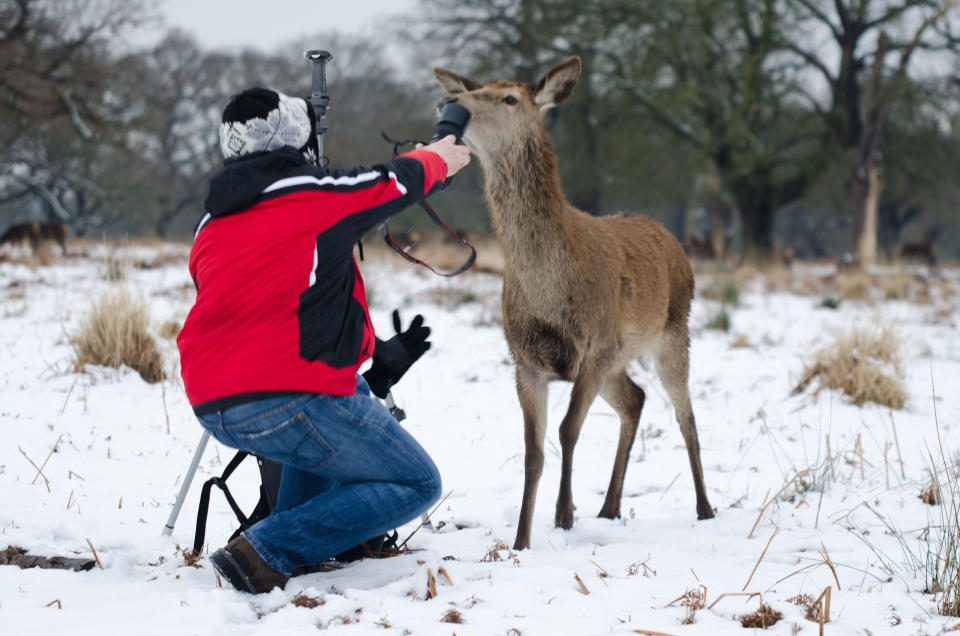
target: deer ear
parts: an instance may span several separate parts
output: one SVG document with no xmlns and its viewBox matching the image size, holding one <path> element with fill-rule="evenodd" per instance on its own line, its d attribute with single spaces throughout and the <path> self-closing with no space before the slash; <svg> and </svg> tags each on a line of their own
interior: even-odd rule
<svg viewBox="0 0 960 636">
<path fill-rule="evenodd" d="M 546 110 L 566 100 L 572 93 L 582 70 L 582 63 L 579 56 L 572 56 L 549 71 L 536 85 L 533 90 L 534 101 L 542 110 Z"/>
<path fill-rule="evenodd" d="M 461 76 L 439 67 L 434 67 L 434 74 L 441 86 L 451 94 L 459 93 L 479 89 L 482 85 L 474 80 Z"/>
</svg>

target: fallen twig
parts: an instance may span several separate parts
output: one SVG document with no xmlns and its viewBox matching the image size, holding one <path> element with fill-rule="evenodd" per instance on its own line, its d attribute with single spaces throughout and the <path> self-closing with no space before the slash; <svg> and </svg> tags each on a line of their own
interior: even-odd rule
<svg viewBox="0 0 960 636">
<path fill-rule="evenodd" d="M 59 412 L 59 415 L 63 415 L 67 406 L 69 399 L 72 394 L 74 388 L 80 376 L 78 376 L 71 385 L 70 389 L 69 389 L 64 402 Z"/>
<path fill-rule="evenodd" d="M 436 579 L 431 569 L 428 567 L 427 574 L 427 588 L 426 599 L 429 600 L 437 596 Z"/>
<path fill-rule="evenodd" d="M 766 510 L 770 505 L 778 499 L 781 494 L 786 491 L 789 486 L 793 484 L 794 481 L 810 472 L 811 468 L 807 468 L 798 472 L 772 497 L 763 505 L 757 518 L 753 526 L 747 536 L 748 539 L 752 537 Z"/>
<path fill-rule="evenodd" d="M 713 608 L 719 601 L 726 597 L 739 596 L 746 596 L 748 601 L 755 596 L 761 596 L 760 592 L 735 592 L 731 593 L 724 593 L 718 596 L 707 608 L 709 610 Z"/>
<path fill-rule="evenodd" d="M 667 492 L 668 492 L 676 480 L 680 477 L 681 473 L 677 473 L 677 474 L 664 490 L 659 499 L 660 500 L 662 501 Z"/>
<path fill-rule="evenodd" d="M 19 445 L 18 449 L 21 453 L 34 468 L 38 471 L 38 475 L 43 477 L 45 485 L 48 491 L 48 493 L 51 492 L 49 484 L 49 480 L 42 472 L 42 468 L 38 467 L 33 461 L 25 452 Z"/>
<path fill-rule="evenodd" d="M 103 569 L 103 566 L 91 541 L 88 537 L 86 541 L 91 549 L 92 552 L 97 564 L 100 569 Z"/>
<path fill-rule="evenodd" d="M 893 432 L 893 435 L 898 457 L 898 462 L 900 465 L 902 479 L 906 480 L 905 473 L 904 462 L 902 458 L 895 422 L 892 414 L 892 410 L 888 409 L 888 414 L 890 419 Z"/>
<path fill-rule="evenodd" d="M 574 572 L 574 578 L 578 584 L 580 589 L 579 590 L 582 594 L 587 595 L 591 594 L 587 588 L 576 572 Z"/>
<path fill-rule="evenodd" d="M 779 527 L 775 527 L 775 529 L 761 553 L 741 591 L 745 591 L 753 577 L 760 563 L 763 559 L 771 543 L 774 538 L 779 532 Z"/>
<path fill-rule="evenodd" d="M 450 586 L 454 586 L 451 578 L 449 574 L 445 568 L 443 567 L 439 567 L 438 570 L 438 574 L 441 574 L 447 581 Z"/>
<path fill-rule="evenodd" d="M 819 519 L 820 512 L 825 491 L 826 480 L 822 483 L 820 495 L 818 500 L 818 504 L 817 511 L 815 518 L 815 529 L 819 528 L 818 527 Z"/>
<path fill-rule="evenodd" d="M 35 478 L 31 481 L 31 485 L 35 483 L 37 478 L 42 474 L 42 471 L 45 467 L 53 453 L 56 451 L 59 444 L 62 438 L 62 434 L 60 434 L 48 454 L 44 461 L 38 470 L 38 474 L 33 477 Z M 48 480 L 44 474 L 44 478 L 47 482 L 48 492 L 49 490 L 49 478 Z"/>
<path fill-rule="evenodd" d="M 45 605 L 45 607 L 52 607 L 55 603 L 58 609 L 62 609 L 62 605 L 60 599 L 56 599 Z"/>
<path fill-rule="evenodd" d="M 825 546 L 821 541 L 821 553 L 824 559 L 824 563 L 828 566 L 832 573 L 836 582 L 838 590 L 842 590 L 835 568 L 830 558 Z"/>
</svg>

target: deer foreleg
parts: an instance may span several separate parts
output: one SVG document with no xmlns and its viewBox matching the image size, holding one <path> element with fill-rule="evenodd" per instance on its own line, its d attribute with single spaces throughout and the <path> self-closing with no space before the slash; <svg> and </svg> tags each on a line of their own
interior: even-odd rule
<svg viewBox="0 0 960 636">
<path fill-rule="evenodd" d="M 574 382 L 568 410 L 560 426 L 560 438 L 562 453 L 561 482 L 556 506 L 555 525 L 565 529 L 572 528 L 574 520 L 574 507 L 572 499 L 572 471 L 574 450 L 587 412 L 599 389 L 596 373 L 582 372 Z"/>
<path fill-rule="evenodd" d="M 522 501 L 514 549 L 521 550 L 529 547 L 532 521 L 538 484 L 542 472 L 544 460 L 543 448 L 546 426 L 547 399 L 548 389 L 546 375 L 518 365 L 516 378 L 518 395 L 524 420 L 525 464 L 525 475 Z"/>
</svg>

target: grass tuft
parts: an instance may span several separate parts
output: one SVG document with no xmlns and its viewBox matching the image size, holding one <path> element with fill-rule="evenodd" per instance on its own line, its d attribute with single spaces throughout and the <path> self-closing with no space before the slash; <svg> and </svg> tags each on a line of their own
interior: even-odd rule
<svg viewBox="0 0 960 636">
<path fill-rule="evenodd" d="M 853 403 L 859 406 L 867 402 L 873 402 L 896 409 L 902 408 L 906 398 L 898 338 L 892 328 L 863 328 L 838 334 L 834 343 L 819 350 L 805 368 L 793 394 L 802 393 L 814 379 L 819 380 L 818 392 L 824 388 L 841 390 L 848 395 Z"/>
<path fill-rule="evenodd" d="M 441 618 L 439 622 L 460 624 L 464 622 L 462 614 L 456 609 L 451 608 L 446 611 Z"/>
<path fill-rule="evenodd" d="M 74 352 L 74 366 L 79 372 L 87 363 L 116 368 L 127 366 L 139 372 L 145 381 L 152 383 L 160 382 L 163 377 L 162 358 L 153 339 L 146 329 L 149 321 L 146 305 L 142 301 L 135 299 L 125 288 L 104 294 L 92 304 L 90 311 L 70 339 Z"/>
<path fill-rule="evenodd" d="M 745 628 L 759 628 L 764 629 L 773 625 L 783 618 L 782 613 L 774 609 L 766 603 L 761 603 L 760 608 L 756 611 L 752 613 L 735 617 L 741 624 Z"/>
</svg>

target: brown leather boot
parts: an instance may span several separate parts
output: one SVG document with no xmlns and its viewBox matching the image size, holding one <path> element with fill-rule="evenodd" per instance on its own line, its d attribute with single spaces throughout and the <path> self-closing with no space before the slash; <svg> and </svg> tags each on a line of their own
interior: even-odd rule
<svg viewBox="0 0 960 636">
<path fill-rule="evenodd" d="M 239 535 L 225 546 L 212 554 L 210 560 L 217 571 L 238 590 L 255 594 L 269 592 L 275 587 L 284 588 L 290 577 L 271 568 L 243 536 Z"/>
</svg>

